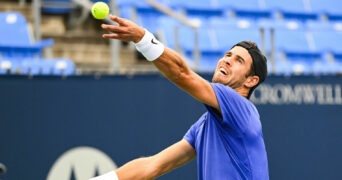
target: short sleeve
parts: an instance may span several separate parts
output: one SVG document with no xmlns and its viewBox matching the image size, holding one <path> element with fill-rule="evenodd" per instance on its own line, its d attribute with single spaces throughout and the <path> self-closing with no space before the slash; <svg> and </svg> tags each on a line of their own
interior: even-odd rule
<svg viewBox="0 0 342 180">
<path fill-rule="evenodd" d="M 211 83 L 212 86 L 215 92 L 216 97 L 222 114 L 221 114 L 220 118 L 222 125 L 232 129 L 237 132 L 243 132 L 248 126 L 248 122 L 250 121 L 251 117 L 255 117 L 255 112 L 258 116 L 258 114 L 254 105 L 247 99 L 236 92 L 236 91 L 229 87 L 221 84 L 215 83 Z M 207 109 L 211 113 L 217 114 L 217 111 L 211 107 L 206 105 Z"/>
<path fill-rule="evenodd" d="M 194 149 L 195 147 L 196 140 L 197 134 L 199 129 L 203 124 L 206 119 L 207 113 L 204 113 L 196 123 L 194 123 L 186 133 L 184 136 L 184 139 L 188 141 L 192 146 Z"/>
</svg>

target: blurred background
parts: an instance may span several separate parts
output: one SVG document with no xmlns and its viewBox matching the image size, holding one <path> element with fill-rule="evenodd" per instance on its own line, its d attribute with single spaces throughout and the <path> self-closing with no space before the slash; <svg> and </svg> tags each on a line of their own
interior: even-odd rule
<svg viewBox="0 0 342 180">
<path fill-rule="evenodd" d="M 147 62 L 141 54 L 137 52 L 132 44 L 102 38 L 103 31 L 99 26 L 103 23 L 111 23 L 108 19 L 97 20 L 92 17 L 90 9 L 95 0 L 0 0 L 0 179 L 86 179 L 106 172 L 135 158 L 154 154 L 182 138 L 187 130 L 205 110 L 204 106 L 194 100 L 160 75 L 151 63 Z M 269 74 L 264 84 L 257 88 L 251 99 L 260 111 L 269 158 L 270 179 L 342 179 L 342 172 L 338 170 L 342 165 L 342 132 L 340 128 L 342 124 L 342 45 L 342 9 L 342 0 L 290 0 L 286 1 L 258 0 L 235 1 L 231 0 L 145 0 L 106 0 L 112 14 L 127 18 L 145 27 L 167 46 L 172 48 L 182 55 L 190 67 L 209 81 L 217 61 L 233 45 L 242 40 L 255 41 L 267 57 Z M 196 161 L 159 178 L 164 179 L 196 179 Z"/>
</svg>

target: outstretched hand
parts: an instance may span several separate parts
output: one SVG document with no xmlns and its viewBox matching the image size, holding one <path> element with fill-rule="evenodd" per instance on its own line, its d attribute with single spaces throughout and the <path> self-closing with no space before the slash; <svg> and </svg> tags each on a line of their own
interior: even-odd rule
<svg viewBox="0 0 342 180">
<path fill-rule="evenodd" d="M 145 32 L 144 28 L 141 27 L 135 23 L 129 20 L 116 16 L 110 15 L 110 20 L 117 23 L 117 25 L 103 24 L 102 23 L 101 28 L 106 30 L 110 32 L 102 35 L 103 38 L 114 39 L 115 39 L 127 42 L 133 41 L 135 43 L 139 42 L 142 38 L 144 36 Z"/>
</svg>

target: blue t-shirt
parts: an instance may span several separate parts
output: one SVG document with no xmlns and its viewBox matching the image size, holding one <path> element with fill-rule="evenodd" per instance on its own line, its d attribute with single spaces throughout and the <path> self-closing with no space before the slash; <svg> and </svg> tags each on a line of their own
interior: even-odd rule
<svg viewBox="0 0 342 180">
<path fill-rule="evenodd" d="M 261 124 L 258 112 L 255 106 L 247 99 L 239 94 L 231 88 L 218 83 L 212 83 L 222 114 L 221 116 L 216 109 L 206 105 L 207 110 L 195 124 L 193 124 L 184 137 L 195 149 L 197 154 L 198 180 L 266 180 L 269 179 L 267 156 L 263 137 Z"/>
</svg>

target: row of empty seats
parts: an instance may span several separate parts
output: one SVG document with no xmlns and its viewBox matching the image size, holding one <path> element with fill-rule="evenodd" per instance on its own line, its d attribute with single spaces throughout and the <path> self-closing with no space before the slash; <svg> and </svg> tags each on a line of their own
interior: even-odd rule
<svg viewBox="0 0 342 180">
<path fill-rule="evenodd" d="M 280 17 L 284 18 L 308 20 L 317 20 L 321 18 L 326 18 L 330 20 L 342 20 L 342 14 L 340 9 L 342 2 L 338 0 L 331 0 L 327 1 L 319 0 L 289 0 L 285 2 L 281 1 L 267 0 L 246 0 L 242 2 L 240 1 L 214 0 L 199 0 L 195 1 L 191 0 L 190 1 L 178 0 L 154 0 L 157 2 L 173 9 L 176 11 L 181 11 L 186 14 L 192 16 L 198 15 L 203 16 L 231 16 L 255 18 L 276 18 Z M 117 5 L 121 11 L 121 15 L 125 16 L 130 15 L 127 9 L 134 7 L 140 14 L 147 11 L 152 8 L 146 1 L 124 0 L 116 0 Z"/>
<path fill-rule="evenodd" d="M 43 57 L 44 49 L 54 45 L 54 39 L 47 39 L 39 41 L 35 41 L 32 36 L 31 32 L 25 17 L 21 13 L 17 12 L 0 12 L 0 32 L 1 36 L 0 41 L 0 74 L 12 74 L 35 75 L 41 74 L 48 75 L 71 75 L 75 73 L 75 67 L 74 62 L 70 60 L 65 58 L 57 58 L 47 59 Z"/>
<path fill-rule="evenodd" d="M 75 73 L 75 66 L 74 62 L 68 59 L 61 58 L 57 59 L 44 59 L 46 60 L 38 59 L 34 59 L 24 58 L 26 59 L 16 60 L 11 59 L 11 60 L 0 59 L 0 74 L 5 75 L 28 75 L 32 76 L 41 75 L 47 75 L 52 76 L 50 75 L 59 76 L 67 76 L 74 75 Z"/>
<path fill-rule="evenodd" d="M 325 2 L 321 0 L 290 0 L 285 2 L 268 0 L 247 0 L 243 2 L 238 1 L 210 0 L 185 1 L 181 0 L 154 0 L 159 3 L 182 15 L 200 26 L 196 30 L 184 25 L 179 21 L 157 10 L 145 1 L 127 0 L 115 0 L 120 16 L 134 20 L 154 33 L 168 46 L 178 50 L 185 56 L 189 63 L 193 64 L 201 71 L 213 71 L 217 61 L 233 44 L 243 40 L 251 40 L 257 43 L 268 57 L 270 72 L 278 74 L 288 74 L 299 73 L 310 74 L 314 73 L 333 74 L 342 72 L 342 62 L 341 58 L 342 48 L 337 44 L 342 37 L 342 11 L 338 8 L 342 1 L 334 0 Z M 69 10 L 75 7 L 72 0 L 42 0 L 47 4 L 61 3 L 70 5 Z M 50 6 L 46 6 L 41 10 L 53 13 L 53 10 L 49 11 Z M 11 52 L 7 50 L 3 55 L 10 56 Z M 41 56 L 41 48 L 38 48 L 38 56 Z M 93 3 L 99 0 L 88 0 Z M 110 4 L 110 0 L 104 1 Z"/>
<path fill-rule="evenodd" d="M 284 2 L 267 0 L 248 0 L 243 2 L 237 1 L 213 0 L 186 1 L 176 0 L 159 0 L 158 2 L 166 6 L 183 15 L 188 19 L 200 25 L 197 31 L 198 40 L 195 40 L 196 34 L 195 30 L 164 14 L 151 7 L 149 4 L 143 1 L 123 0 L 118 0 L 117 4 L 120 10 L 120 15 L 134 20 L 151 31 L 158 35 L 161 40 L 169 46 L 179 50 L 190 60 L 190 63 L 198 63 L 199 70 L 212 71 L 216 64 L 217 59 L 221 57 L 232 45 L 241 40 L 251 40 L 256 42 L 272 62 L 269 63 L 270 71 L 279 74 L 291 74 L 295 73 L 310 74 L 316 73 L 320 74 L 333 74 L 342 72 L 342 59 L 341 61 L 342 48 L 337 44 L 341 38 L 342 28 L 342 11 L 337 8 L 342 2 L 334 0 L 325 2 L 321 0 L 292 0 Z M 200 55 L 199 62 L 192 62 L 196 57 L 196 48 L 198 48 Z"/>
<path fill-rule="evenodd" d="M 41 9 L 43 13 L 54 14 L 67 14 L 71 12 L 76 9 L 77 9 L 77 4 L 72 0 L 41 0 Z M 84 1 L 95 2 L 101 1 L 109 4 L 110 0 L 86 0 Z"/>
</svg>

